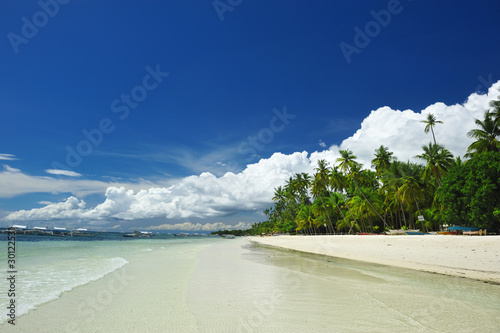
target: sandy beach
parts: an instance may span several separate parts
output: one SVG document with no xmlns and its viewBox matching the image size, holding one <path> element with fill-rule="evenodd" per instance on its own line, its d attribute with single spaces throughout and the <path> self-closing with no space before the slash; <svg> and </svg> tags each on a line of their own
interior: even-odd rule
<svg viewBox="0 0 500 333">
<path fill-rule="evenodd" d="M 252 237 L 248 239 L 255 243 L 299 251 L 373 263 L 461 277 L 491 282 L 500 284 L 500 236 L 487 236 L 479 237 L 475 236 L 417 235 L 413 236 L 407 235 L 398 236 L 380 235 L 336 235 L 334 236 L 286 236 Z"/>
<path fill-rule="evenodd" d="M 457 332 L 472 327 L 473 331 L 490 332 L 500 328 L 499 310 L 500 286 L 476 281 L 344 259 L 321 256 L 260 246 L 254 242 L 290 247 L 294 244 L 309 244 L 309 248 L 302 246 L 302 251 L 317 252 L 321 249 L 336 252 L 356 248 L 358 252 L 351 251 L 351 255 L 362 253 L 366 257 L 382 244 L 388 248 L 397 247 L 401 252 L 403 239 L 387 237 L 388 244 L 376 243 L 377 237 L 277 237 L 247 238 L 225 239 L 202 239 L 190 242 L 181 240 L 125 243 L 135 247 L 134 251 L 122 254 L 129 263 L 98 280 L 73 289 L 17 318 L 15 327 L 6 323 L 0 324 L 0 332 L 86 332 L 352 332 Z M 423 251 L 408 242 L 408 249 Z M 476 251 L 493 251 L 477 246 Z M 366 242 L 376 242 L 371 245 L 358 245 Z M 470 247 L 465 247 L 461 251 L 470 252 Z M 115 251 L 124 252 L 122 247 L 117 247 Z M 463 239 L 469 243 L 476 239 Z M 414 244 L 422 241 L 416 238 Z M 403 241 L 411 241 L 413 236 Z"/>
</svg>

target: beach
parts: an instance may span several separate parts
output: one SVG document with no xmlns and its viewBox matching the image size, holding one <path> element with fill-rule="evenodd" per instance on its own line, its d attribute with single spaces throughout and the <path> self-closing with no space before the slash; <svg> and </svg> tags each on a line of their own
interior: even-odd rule
<svg viewBox="0 0 500 333">
<path fill-rule="evenodd" d="M 3 322 L 0 327 L 1 332 L 260 332 L 493 332 L 500 328 L 499 312 L 500 286 L 477 281 L 358 261 L 273 248 L 256 244 L 254 240 L 265 240 L 268 244 L 289 239 L 301 244 L 321 239 L 314 237 L 267 237 L 226 239 L 213 237 L 196 239 L 157 239 L 109 243 L 85 242 L 85 251 L 97 247 L 90 257 L 95 258 L 98 253 L 106 251 L 109 258 L 118 256 L 127 262 L 104 276 L 63 292 L 60 296 L 38 305 L 27 313 L 17 317 L 15 326 Z M 57 262 L 55 258 L 47 267 L 56 267 Z M 27 280 L 29 269 L 22 268 L 27 272 L 20 277 Z M 19 290 L 28 295 L 31 290 Z M 68 248 L 74 244 L 66 242 Z"/>
<path fill-rule="evenodd" d="M 421 235 L 337 235 L 333 236 L 287 236 L 251 237 L 251 241 L 262 245 L 273 246 L 298 251 L 392 266 L 423 271 L 474 279 L 500 284 L 500 236 L 485 236 L 481 237 L 473 236 Z"/>
</svg>

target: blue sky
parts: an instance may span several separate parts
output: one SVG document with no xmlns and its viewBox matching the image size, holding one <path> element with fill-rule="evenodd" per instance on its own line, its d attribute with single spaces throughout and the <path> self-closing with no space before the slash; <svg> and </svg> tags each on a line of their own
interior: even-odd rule
<svg viewBox="0 0 500 333">
<path fill-rule="evenodd" d="M 485 94 L 500 78 L 498 37 L 500 32 L 500 3 L 496 1 L 313 1 L 105 1 L 31 1 L 3 1 L 0 12 L 0 155 L 1 172 L 0 217 L 22 210 L 27 211 L 0 222 L 5 226 L 15 221 L 34 224 L 49 223 L 121 229 L 185 223 L 231 225 L 262 220 L 262 208 L 268 206 L 271 189 L 296 171 L 310 169 L 314 161 L 310 153 L 330 153 L 333 162 L 336 148 L 346 146 L 366 123 L 365 133 L 377 133 L 368 129 L 370 114 L 386 105 L 402 120 L 406 115 L 395 111 L 410 110 L 415 117 L 431 109 L 445 119 L 457 104 L 468 110 L 466 133 L 494 93 L 482 100 L 473 93 Z M 268 174 L 272 168 L 283 171 L 267 182 L 248 179 Z M 400 131 L 376 144 L 389 144 L 409 132 Z M 397 154 L 412 153 L 418 145 L 393 149 Z M 419 126 L 413 140 L 428 140 Z M 357 50 L 347 56 L 340 45 L 348 45 Z M 466 138 L 453 152 L 462 156 Z M 71 149 L 79 155 L 67 159 Z M 136 196 L 144 189 L 143 202 Z M 467 108 L 467 101 L 480 106 Z"/>
</svg>

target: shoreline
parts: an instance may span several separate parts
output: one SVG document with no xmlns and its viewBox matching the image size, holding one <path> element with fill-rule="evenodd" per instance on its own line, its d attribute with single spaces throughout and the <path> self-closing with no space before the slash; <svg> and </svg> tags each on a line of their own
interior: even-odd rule
<svg viewBox="0 0 500 333">
<path fill-rule="evenodd" d="M 331 235 L 327 236 L 274 236 L 262 237 L 256 236 L 248 238 L 250 242 L 257 244 L 302 252 L 329 256 L 372 263 L 446 275 L 455 276 L 482 281 L 495 284 L 500 284 L 500 236 L 486 236 L 482 237 L 466 236 L 424 235 Z"/>
</svg>

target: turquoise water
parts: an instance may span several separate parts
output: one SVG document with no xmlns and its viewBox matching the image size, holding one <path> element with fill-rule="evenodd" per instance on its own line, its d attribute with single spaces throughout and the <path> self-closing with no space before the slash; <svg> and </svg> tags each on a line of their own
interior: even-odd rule
<svg viewBox="0 0 500 333">
<path fill-rule="evenodd" d="M 43 236 L 16 235 L 15 263 L 16 311 L 16 316 L 20 316 L 42 304 L 58 298 L 63 293 L 101 278 L 128 264 L 131 258 L 147 255 L 147 253 L 156 249 L 170 249 L 175 252 L 181 246 L 188 246 L 194 242 L 198 243 L 203 242 L 202 237 L 179 238 L 172 235 L 159 235 L 152 238 L 126 238 L 121 234 L 105 233 L 97 237 L 59 238 Z M 10 274 L 5 273 L 8 269 L 7 246 L 7 234 L 0 234 L 0 265 L 7 278 Z M 10 282 L 2 276 L 0 283 L 0 306 L 4 310 L 11 300 L 7 292 Z M 7 321 L 8 317 L 2 312 L 0 323 Z M 205 237 L 205 241 L 214 239 L 212 237 Z"/>
<path fill-rule="evenodd" d="M 500 332 L 500 286 L 464 279 L 335 258 L 255 246 L 243 239 L 228 240 L 210 237 L 175 237 L 165 235 L 149 239 L 131 239 L 111 235 L 101 238 L 72 240 L 42 237 L 28 238 L 17 237 L 16 262 L 18 273 L 16 277 L 18 326 L 5 324 L 7 318 L 3 312 L 0 331 L 11 332 L 171 332 L 454 332 Z M 0 281 L 0 305 L 6 309 L 8 281 L 2 277 Z M 2 250 L 0 261 L 4 273 L 7 262 L 6 251 Z M 0 242 L 2 249 L 8 248 L 4 237 Z M 122 286 L 119 281 L 122 276 L 129 277 Z M 61 297 L 69 290 L 70 297 Z M 30 311 L 28 316 L 20 316 Z"/>
</svg>

